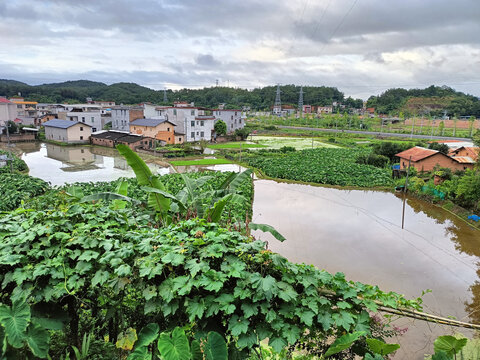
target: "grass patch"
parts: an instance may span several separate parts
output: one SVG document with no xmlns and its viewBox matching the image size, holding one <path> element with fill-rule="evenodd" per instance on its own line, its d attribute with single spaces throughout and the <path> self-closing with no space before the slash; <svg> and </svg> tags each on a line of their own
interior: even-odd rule
<svg viewBox="0 0 480 360">
<path fill-rule="evenodd" d="M 338 146 L 322 142 L 317 138 L 309 138 L 283 137 L 265 136 L 252 136 L 253 140 L 258 141 L 262 145 L 274 149 L 279 149 L 285 146 L 293 147 L 299 150 L 315 148 L 337 148 Z"/>
<path fill-rule="evenodd" d="M 231 164 L 232 162 L 226 159 L 200 159 L 196 160 L 177 160 L 171 161 L 171 164 L 177 166 L 182 166 L 201 165 L 210 165 L 227 164 Z"/>
<path fill-rule="evenodd" d="M 224 143 L 214 144 L 208 145 L 208 148 L 215 149 L 238 149 L 243 148 L 241 149 L 254 148 L 263 148 L 267 146 L 259 144 L 254 144 L 239 142 L 230 142 L 228 143 Z"/>
</svg>

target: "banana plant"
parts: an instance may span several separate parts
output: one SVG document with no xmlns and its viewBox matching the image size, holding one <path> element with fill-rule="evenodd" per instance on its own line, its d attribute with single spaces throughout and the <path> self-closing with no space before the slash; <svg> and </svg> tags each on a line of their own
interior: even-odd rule
<svg viewBox="0 0 480 360">
<path fill-rule="evenodd" d="M 135 174 L 139 185 L 148 187 L 163 191 L 166 189 L 157 176 L 154 176 L 144 161 L 133 151 L 127 146 L 123 144 L 116 145 L 116 147 L 119 152 L 126 160 L 129 166 L 131 167 Z M 166 197 L 159 193 L 155 192 L 150 192 L 148 196 L 148 205 L 157 212 L 162 220 L 166 220 L 169 209 L 170 211 L 171 202 L 170 198 Z"/>
</svg>

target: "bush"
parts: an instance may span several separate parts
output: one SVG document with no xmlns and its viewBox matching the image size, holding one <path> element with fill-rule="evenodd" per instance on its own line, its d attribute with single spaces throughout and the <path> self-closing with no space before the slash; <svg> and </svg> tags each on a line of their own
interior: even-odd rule
<svg viewBox="0 0 480 360">
<path fill-rule="evenodd" d="M 277 127 L 273 125 L 265 125 L 264 128 L 266 130 L 278 130 L 278 127 Z"/>
<path fill-rule="evenodd" d="M 391 142 L 381 142 L 373 145 L 373 152 L 378 155 L 382 155 L 385 156 L 390 159 L 390 163 L 396 161 L 396 154 L 401 152 L 409 148 L 410 148 L 410 144 L 402 144 Z"/>
<path fill-rule="evenodd" d="M 381 168 L 385 167 L 390 161 L 388 157 L 381 155 L 377 155 L 372 153 L 367 155 L 362 155 L 358 157 L 356 162 L 360 164 L 370 165 Z"/>
<path fill-rule="evenodd" d="M 296 148 L 291 146 L 284 146 L 279 149 L 282 153 L 292 152 L 296 151 Z"/>
</svg>

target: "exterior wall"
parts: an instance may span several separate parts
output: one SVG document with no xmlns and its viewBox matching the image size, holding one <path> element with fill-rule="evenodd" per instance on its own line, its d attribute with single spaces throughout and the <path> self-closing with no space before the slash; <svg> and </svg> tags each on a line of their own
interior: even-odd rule
<svg viewBox="0 0 480 360">
<path fill-rule="evenodd" d="M 36 135 L 31 133 L 27 133 L 23 134 L 10 134 L 9 138 L 5 135 L 0 135 L 0 142 L 9 142 L 13 143 L 18 142 L 22 142 L 35 141 L 36 137 Z"/>
<path fill-rule="evenodd" d="M 18 116 L 16 104 L 12 103 L 0 103 L 0 126 L 3 126 L 6 122 L 10 120 L 12 121 Z"/>
<path fill-rule="evenodd" d="M 156 107 L 156 105 L 148 104 L 143 104 L 143 116 L 146 118 L 155 118 L 157 115 L 157 113 L 155 109 Z"/>
<path fill-rule="evenodd" d="M 175 135 L 174 138 L 175 140 L 174 144 L 183 144 L 184 142 L 184 138 L 186 138 L 182 135 Z"/>
<path fill-rule="evenodd" d="M 193 142 L 202 140 L 211 141 L 212 139 L 212 133 L 214 129 L 215 118 L 212 116 L 207 119 L 197 118 L 194 120 L 187 121 L 186 125 L 185 136 L 185 142 Z"/>
<path fill-rule="evenodd" d="M 175 124 L 176 126 L 175 130 L 182 133 L 186 133 L 188 123 L 193 120 L 199 115 L 199 109 L 191 107 L 170 107 L 166 109 L 167 119 Z M 186 141 L 191 141 L 187 139 Z"/>
<path fill-rule="evenodd" d="M 456 152 L 455 156 L 466 157 L 470 157 L 474 160 L 476 160 L 478 157 L 478 152 L 476 152 L 471 148 L 461 148 Z"/>
<path fill-rule="evenodd" d="M 91 137 L 90 140 L 91 140 L 91 144 L 96 145 L 102 146 L 109 147 L 113 148 L 115 145 L 114 141 L 110 139 L 106 139 L 100 138 Z"/>
<path fill-rule="evenodd" d="M 128 109 L 124 108 L 120 109 L 112 109 L 111 113 L 112 125 L 112 130 L 124 131 L 129 132 L 130 130 L 129 126 L 130 118 L 130 114 Z"/>
<path fill-rule="evenodd" d="M 137 140 L 139 141 L 133 142 L 122 142 L 120 138 L 117 142 L 117 144 L 124 144 L 128 146 L 131 150 L 135 151 L 136 148 L 140 146 L 144 145 L 143 142 L 145 140 L 141 139 Z"/>
<path fill-rule="evenodd" d="M 23 101 L 23 99 L 19 101 L 19 99 L 11 99 L 12 102 L 16 105 L 17 109 L 18 116 L 30 116 L 35 117 L 37 116 L 36 105 L 38 104 L 37 102 Z"/>
<path fill-rule="evenodd" d="M 48 126 L 45 127 L 45 136 L 47 140 L 51 140 L 63 142 L 68 143 L 87 143 L 91 134 L 91 129 L 89 126 L 85 126 L 81 124 L 77 124 L 69 128 L 65 129 Z"/>
<path fill-rule="evenodd" d="M 473 164 L 463 164 L 459 163 L 445 155 L 440 153 L 438 153 L 427 158 L 414 162 L 412 160 L 411 165 L 418 171 L 431 171 L 437 166 L 448 168 L 454 171 L 459 170 L 463 171 L 464 170 L 473 168 Z M 408 167 L 408 159 L 400 158 L 400 168 L 406 170 Z"/>
<path fill-rule="evenodd" d="M 76 121 L 81 122 L 90 125 L 92 128 L 91 132 L 101 131 L 103 128 L 101 113 L 99 111 L 91 112 L 68 112 L 65 120 Z"/>
<path fill-rule="evenodd" d="M 244 119 L 242 119 L 242 112 L 239 110 L 214 110 L 213 113 L 216 119 L 216 121 L 220 119 L 226 123 L 227 127 L 227 133 L 229 134 L 234 132 L 235 130 L 243 128 L 245 125 Z"/>
</svg>

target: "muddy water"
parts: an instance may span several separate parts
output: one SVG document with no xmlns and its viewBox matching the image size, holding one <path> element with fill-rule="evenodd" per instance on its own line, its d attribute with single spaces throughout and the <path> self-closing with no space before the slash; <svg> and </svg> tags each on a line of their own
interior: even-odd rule
<svg viewBox="0 0 480 360">
<path fill-rule="evenodd" d="M 30 170 L 29 175 L 40 178 L 51 183 L 53 185 L 62 185 L 66 183 L 97 181 L 109 181 L 117 179 L 120 177 L 131 177 L 135 176 L 133 172 L 123 157 L 121 157 L 115 149 L 109 148 L 90 146 L 60 146 L 51 144 L 37 143 L 19 143 L 10 149 L 21 157 L 27 164 Z M 153 173 L 166 174 L 170 172 L 171 168 L 164 164 L 151 163 L 152 159 L 146 159 L 148 164 Z M 138 154 L 142 157 L 146 156 Z"/>
<path fill-rule="evenodd" d="M 441 209 L 419 200 L 409 199 L 406 206 L 405 230 L 401 229 L 402 200 L 391 193 L 384 192 L 355 190 L 349 191 L 295 184 L 277 183 L 273 181 L 257 180 L 255 184 L 255 195 L 253 213 L 253 222 L 271 224 L 289 240 L 281 244 L 268 234 L 256 232 L 256 236 L 269 242 L 269 248 L 285 256 L 291 261 L 312 264 L 333 273 L 339 271 L 345 273 L 348 279 L 378 285 L 383 291 L 395 291 L 411 298 L 419 297 L 423 290 L 433 290 L 424 296 L 424 311 L 434 314 L 454 317 L 461 320 L 480 323 L 480 284 L 478 263 L 480 256 L 480 231 L 475 230 L 461 220 Z M 408 333 L 394 340 L 402 346 L 395 359 L 423 359 L 423 355 L 432 352 L 432 343 L 437 336 L 460 331 L 467 335 L 472 335 L 468 330 L 402 319 L 396 321 L 397 326 L 408 327 Z"/>
</svg>

